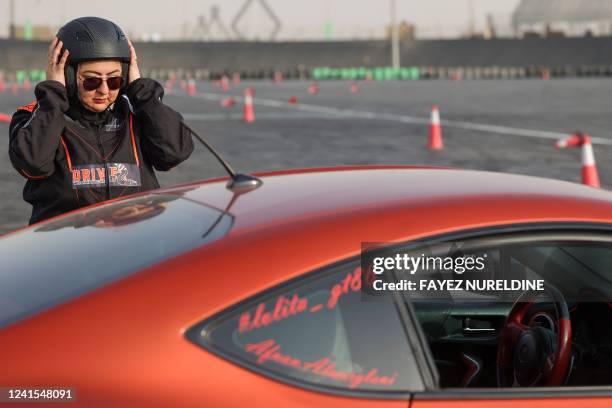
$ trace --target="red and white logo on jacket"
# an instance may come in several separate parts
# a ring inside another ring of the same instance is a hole
[[[108,185],[112,187],[136,187],[141,185],[140,171],[137,164],[121,163],[108,163],[104,164],[91,164],[72,167],[72,181],[73,189],[81,188],[104,187]]]

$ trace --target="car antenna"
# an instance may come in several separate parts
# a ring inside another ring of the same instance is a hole
[[[229,174],[231,179],[225,187],[236,193],[244,193],[255,189],[263,184],[262,180],[254,176],[246,174],[236,173],[214,148],[210,145],[191,128],[182,121],[183,126],[201,142],[218,160]]]

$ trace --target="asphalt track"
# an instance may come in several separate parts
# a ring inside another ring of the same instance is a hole
[[[525,174],[580,182],[580,153],[578,149],[556,150],[553,145],[557,138],[579,129],[594,137],[594,149],[603,188],[612,188],[612,81],[604,79],[563,79],[546,81],[530,79],[516,80],[382,82],[361,82],[359,93],[352,93],[348,83],[343,81],[320,82],[318,95],[307,94],[309,82],[287,81],[283,83],[255,82],[232,85],[226,96],[219,87],[209,83],[198,83],[196,96],[190,96],[177,87],[165,97],[164,101],[183,114],[186,122],[215,146],[237,171],[246,172],[304,167],[362,164],[422,164]],[[31,207],[21,199],[21,191],[25,180],[12,168],[8,156],[8,124],[0,124],[2,159],[0,166],[0,234],[27,224]],[[223,169],[202,146],[198,146],[191,158],[173,171],[158,174],[162,186],[223,175]],[[433,153],[427,150],[429,113],[432,103],[440,104],[445,150]],[[11,114],[17,106],[30,102],[34,97],[32,90],[15,95],[0,93],[0,112]],[[242,91],[247,86],[255,87],[255,123],[247,124],[242,121]],[[228,95],[236,96],[237,104],[231,108],[222,108],[219,103]],[[297,98],[297,105],[287,103],[293,95]]]

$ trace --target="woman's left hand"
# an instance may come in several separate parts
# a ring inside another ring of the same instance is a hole
[[[130,49],[130,58],[131,60],[129,65],[128,80],[130,84],[134,81],[140,78],[140,73],[137,62],[137,56],[134,48],[130,40],[128,40],[129,45]]]

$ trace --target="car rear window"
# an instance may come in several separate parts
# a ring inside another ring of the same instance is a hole
[[[0,328],[18,320],[126,276],[158,262],[223,237],[230,229],[234,219],[230,215],[218,209],[184,199],[176,195],[151,194],[144,196],[120,201],[82,211],[0,239]]]
[[[310,278],[278,289],[267,295],[261,296],[195,326],[187,332],[187,337],[199,345],[253,370],[280,380],[300,385],[344,392],[357,392],[397,393],[423,389],[423,383],[394,301],[389,297],[382,297],[375,301],[361,300],[361,269],[357,263],[349,263],[332,269],[319,278]]]

